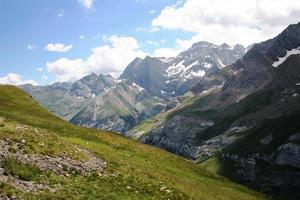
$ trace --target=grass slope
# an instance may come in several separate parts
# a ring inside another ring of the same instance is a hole
[[[141,144],[113,133],[75,126],[54,116],[41,107],[24,92],[12,86],[0,86],[0,117],[2,117],[0,128],[0,139],[9,139],[14,142],[26,139],[25,152],[54,156],[66,154],[75,159],[87,159],[82,155],[76,152],[76,146],[87,149],[106,161],[107,165],[103,177],[96,174],[86,177],[76,174],[69,176],[59,176],[49,172],[43,172],[32,166],[23,165],[13,160],[4,160],[2,164],[7,172],[24,179],[39,183],[43,182],[55,186],[60,185],[59,190],[52,192],[46,190],[36,194],[20,191],[5,183],[0,183],[0,196],[18,196],[24,199],[207,199],[265,199],[262,195],[243,186],[235,184],[222,177],[216,175],[203,169],[190,161],[156,148]],[[29,126],[28,130],[21,133],[16,130],[20,124]]]

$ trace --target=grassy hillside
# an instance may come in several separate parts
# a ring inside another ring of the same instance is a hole
[[[262,195],[244,187],[233,183],[224,178],[207,171],[192,162],[159,149],[141,144],[113,133],[84,128],[73,125],[54,116],[41,107],[24,92],[12,86],[0,86],[0,145],[5,141],[10,145],[9,152],[18,152],[21,148],[28,156],[32,155],[49,158],[66,157],[75,160],[84,162],[94,156],[107,162],[102,173],[93,172],[85,176],[73,170],[62,174],[58,174],[51,171],[42,170],[33,165],[26,164],[10,158],[1,158],[1,166],[6,174],[26,182],[48,186],[39,191],[27,192],[18,187],[13,187],[0,178],[0,196],[19,197],[26,199],[152,199],[264,199]]]

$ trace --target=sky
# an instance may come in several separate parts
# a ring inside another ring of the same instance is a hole
[[[290,24],[300,22],[300,0],[250,0],[244,1],[236,0],[104,0],[0,0],[0,83],[17,85],[29,83],[35,85],[47,85],[55,82],[74,81],[94,72],[98,74],[110,74],[117,78],[127,65],[136,57],[144,58],[145,56],[168,57],[175,56],[180,52],[188,48],[195,42],[206,41],[216,44],[221,44],[225,42],[231,45],[239,43],[245,46],[266,40],[274,37]]]

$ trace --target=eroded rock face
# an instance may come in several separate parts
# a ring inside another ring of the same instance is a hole
[[[177,154],[189,157],[193,157],[198,150],[195,144],[196,133],[205,128],[213,125],[213,121],[198,119],[181,115],[177,115],[167,122],[166,124],[162,125],[155,130],[154,131],[155,135],[150,133],[142,137],[141,140],[142,142],[164,148],[168,150]]]
[[[292,135],[289,137],[289,140],[292,141],[300,140],[300,133],[296,133]]]
[[[265,137],[260,140],[260,143],[264,145],[270,144],[272,142],[273,138],[273,136],[271,135],[269,135]]]
[[[278,149],[278,153],[275,162],[278,165],[287,165],[298,168],[300,169],[300,145],[288,143],[288,144],[281,145]]]

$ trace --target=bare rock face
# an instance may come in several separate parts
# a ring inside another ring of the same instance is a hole
[[[275,162],[278,165],[287,165],[292,166],[298,168],[300,168],[300,145],[288,143],[288,144],[281,145],[278,149],[278,153]]]
[[[266,145],[271,143],[273,139],[273,136],[271,135],[269,135],[265,137],[260,140],[260,143]]]
[[[289,137],[290,142],[291,141],[295,141],[300,140],[300,133],[296,133],[292,135]]]
[[[177,115],[170,120],[165,124],[153,131],[155,134],[150,133],[141,138],[142,142],[164,148],[170,151],[184,156],[191,157],[198,151],[195,143],[196,133],[206,127],[213,125],[213,121],[198,119],[181,115]]]

